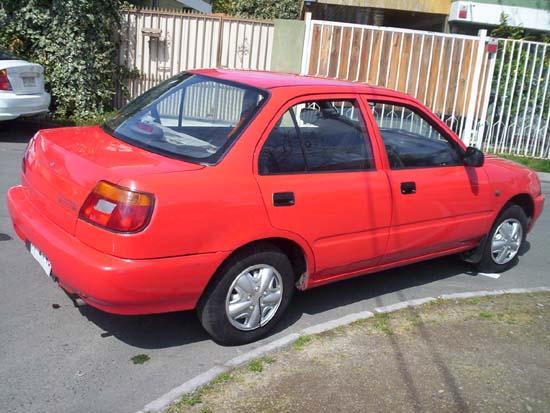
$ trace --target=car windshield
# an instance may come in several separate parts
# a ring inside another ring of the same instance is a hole
[[[20,58],[15,55],[7,50],[0,48],[0,60],[20,60]]]
[[[105,123],[104,128],[115,137],[148,150],[169,156],[191,161],[210,164],[218,161],[225,151],[248,124],[265,100],[267,96],[266,92],[244,85],[199,75],[184,73],[168,79],[131,102],[121,110],[110,120]]]

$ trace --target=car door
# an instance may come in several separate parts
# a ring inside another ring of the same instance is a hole
[[[490,188],[487,176],[483,168],[466,167],[462,161],[464,148],[442,123],[426,109],[409,100],[367,95],[370,121],[376,125],[376,137],[381,142],[386,154],[386,172],[390,182],[393,199],[393,212],[388,247],[381,263],[389,263],[470,246],[475,246],[481,237],[489,231],[491,208]]]
[[[391,196],[387,178],[384,172],[377,169],[372,147],[364,123],[357,97],[353,95],[327,97],[323,95],[306,97],[288,102],[279,112],[268,127],[258,147],[255,163],[256,176],[272,226],[300,235],[311,247],[315,256],[315,270],[310,273],[312,281],[330,278],[376,265],[383,255],[386,246],[391,215]]]

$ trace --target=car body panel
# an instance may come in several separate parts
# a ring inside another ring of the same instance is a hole
[[[456,248],[472,248],[489,230],[492,224],[494,204],[487,175],[483,168],[456,166],[421,167],[400,169],[389,168],[389,161],[384,151],[384,163],[393,196],[393,212],[388,246],[381,264],[386,264],[423,255]],[[446,138],[456,143],[459,148],[465,149],[459,138],[428,110],[412,98],[378,93],[370,93],[362,96],[366,103],[373,101],[389,104],[395,104],[412,107],[424,117],[437,125]],[[382,144],[382,137],[372,114],[368,111],[372,131],[377,140]],[[402,194],[401,183],[414,182],[416,189],[415,193]]]
[[[311,282],[339,274],[373,267],[381,260],[387,244],[392,207],[392,202],[386,174],[380,170],[329,172],[287,174],[283,176],[275,175],[261,176],[258,171],[259,152],[279,118],[292,106],[305,101],[327,99],[325,94],[303,94],[299,97],[280,104],[285,96],[279,90],[271,103],[276,114],[269,124],[257,146],[253,165],[256,177],[271,224],[277,228],[287,230],[300,235],[306,240],[313,250],[316,258],[316,267],[310,278]],[[296,198],[295,204],[291,207],[277,207],[273,205],[273,194],[279,192],[293,192]],[[359,95],[337,93],[331,93],[331,100],[359,100]]]
[[[391,170],[376,123],[368,107],[368,99],[391,99],[404,102],[421,110],[464,150],[464,145],[449,128],[417,101],[401,93],[359,84],[294,75],[207,69],[193,72],[269,90],[269,99],[216,165],[207,166],[166,157],[123,142],[98,127],[71,128],[39,132],[29,146],[26,171],[22,175],[22,185],[9,189],[8,206],[17,234],[26,242],[31,242],[51,260],[53,273],[63,288],[82,296],[90,304],[110,312],[133,314],[182,310],[194,307],[217,270],[227,257],[244,246],[262,240],[285,240],[299,247],[304,256],[307,271],[300,288],[310,288],[330,282],[473,248],[488,231],[502,207],[516,195],[525,194],[534,203],[530,228],[543,209],[544,200],[536,173],[510,162],[488,156],[485,165],[478,168],[459,166],[410,170]],[[269,133],[285,109],[294,102],[312,98],[353,98],[359,101],[372,147],[376,170],[263,176],[258,173],[258,155]],[[155,204],[149,224],[141,232],[127,234],[108,231],[78,218],[78,211],[87,195],[100,179],[135,190],[154,194]],[[297,199],[293,207],[272,207],[273,192],[293,191]],[[403,196],[399,190],[400,182],[415,179],[419,189],[414,196]]]
[[[50,95],[44,89],[44,70],[40,65],[20,60],[0,60],[0,69],[6,69],[9,82],[12,88],[10,91],[0,91],[0,121],[14,119],[21,116],[31,116],[47,112],[50,104]]]

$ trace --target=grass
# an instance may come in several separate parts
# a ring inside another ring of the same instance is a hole
[[[249,371],[258,373],[263,371],[264,364],[271,364],[275,362],[274,358],[270,356],[265,356],[265,357],[252,360],[248,365],[248,369]]]
[[[403,309],[393,313],[377,313],[372,317],[361,321],[361,326],[365,325],[371,331],[378,331],[399,340],[402,335],[424,324],[429,328],[439,328],[433,323],[428,325],[427,322],[435,320],[440,324],[467,322],[472,323],[464,328],[473,328],[494,323],[515,325],[513,328],[504,327],[506,332],[513,330],[515,335],[521,325],[528,325],[541,317],[541,310],[550,307],[543,299],[544,295],[527,295],[530,299],[524,304],[525,298],[513,295],[504,295],[497,297],[476,297],[465,299],[448,300],[440,299],[424,304],[417,309]],[[264,356],[250,361],[245,365],[229,373],[222,373],[210,383],[190,394],[185,395],[175,404],[168,409],[169,413],[227,411],[227,388],[231,393],[240,382],[247,388],[258,382],[258,377],[262,377],[261,382],[277,376],[281,366],[266,366],[276,362],[273,356]],[[304,335],[299,337],[290,348],[276,359],[286,359],[293,352],[299,351],[310,345],[307,360],[312,365],[325,365],[318,362],[324,358],[316,344],[335,338],[323,333],[319,335]],[[248,401],[234,411],[252,411],[255,404]],[[352,353],[337,353],[337,360],[348,360],[353,357]],[[346,334],[350,326],[337,329]],[[407,338],[415,338],[413,334],[408,334]],[[234,383],[229,387],[224,384],[229,382]],[[284,405],[287,411],[289,405]],[[353,333],[348,336],[354,338]],[[266,411],[264,404],[260,404]],[[299,359],[304,357],[295,356]]]
[[[305,346],[307,344],[312,340],[312,337],[308,335],[302,335],[296,340],[294,344],[294,348],[297,350],[302,350]]]
[[[251,361],[248,366],[248,370],[252,372],[262,372],[263,370],[263,364],[261,360],[260,359],[256,359]]]
[[[234,376],[232,374],[225,372],[227,373],[222,373],[215,378],[210,384],[212,386],[223,383],[229,382],[233,380]]]
[[[150,360],[150,358],[148,355],[144,354],[139,354],[131,358],[131,361],[135,364],[143,364],[146,362]]]
[[[203,402],[202,398],[207,392],[212,390],[216,386],[233,381],[236,378],[233,374],[225,372],[226,373],[222,373],[215,378],[207,385],[199,388],[193,392],[183,395],[178,402],[177,402],[166,411],[169,412],[176,412],[181,410],[182,406],[186,406],[190,407],[194,406]],[[206,406],[201,409],[201,412],[210,412],[211,410]]]
[[[541,172],[550,172],[550,159],[540,159],[520,156],[508,154],[499,154],[500,157],[511,160],[526,166],[536,171]]]
[[[374,315],[373,322],[373,327],[377,330],[382,332],[388,335],[392,335],[393,334],[393,330],[391,328],[389,324],[389,315],[386,313],[377,313]]]
[[[490,312],[484,311],[483,311],[479,313],[479,317],[482,318],[486,319],[490,319],[494,317],[494,314]]]

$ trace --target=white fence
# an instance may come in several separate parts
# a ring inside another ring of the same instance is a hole
[[[486,107],[486,116],[479,119],[476,129],[484,150],[488,151],[509,153],[544,158],[550,158],[550,132],[549,128],[550,116],[550,95],[549,91],[550,69],[550,44],[532,42],[507,39],[499,39],[497,52],[491,65],[491,98]]]
[[[402,91],[420,100],[436,113],[468,144],[474,144],[488,151],[513,153],[546,158],[550,157],[549,120],[550,110],[548,88],[550,44],[489,38],[484,30],[477,36],[471,36],[312,20],[306,19],[306,29],[304,53],[302,59],[302,73],[369,83]],[[496,42],[496,53],[491,47]]]
[[[546,158],[550,158],[550,89],[550,44],[516,40],[490,39],[483,30],[476,36],[471,36],[312,20],[306,14],[306,27],[302,60],[302,73],[369,83],[402,91],[416,97],[436,113],[468,144],[474,144],[489,152],[502,152]],[[275,25],[270,21],[237,19],[211,15],[192,14],[154,9],[132,9],[125,13],[124,35],[119,55],[119,62],[140,75],[129,80],[127,86],[130,98],[137,96],[161,81],[187,69],[219,67],[270,70]],[[127,97],[118,92],[115,103],[119,106],[125,103]]]
[[[243,69],[269,70],[271,63],[271,52],[273,40],[273,25],[272,21],[241,19],[210,15],[184,13],[159,9],[130,9],[124,13],[123,36],[119,53],[119,63],[139,74],[129,80],[127,86],[130,98],[136,97],[160,82],[180,72],[190,69],[220,67]],[[115,100],[118,107],[124,104],[127,98],[119,92]]]

